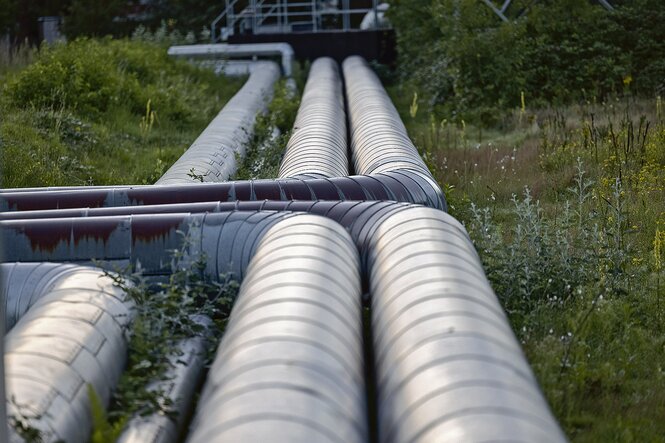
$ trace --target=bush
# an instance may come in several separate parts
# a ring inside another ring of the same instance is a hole
[[[665,9],[659,0],[640,0],[618,3],[615,12],[609,12],[593,2],[570,0],[535,2],[513,1],[511,20],[503,22],[485,5],[475,0],[395,0],[389,10],[390,18],[397,32],[402,75],[415,80],[432,100],[430,105],[443,105],[449,114],[460,113],[477,121],[493,124],[497,122],[496,110],[519,107],[522,91],[531,105],[560,104],[584,100],[604,100],[613,95],[629,92],[651,95],[662,93],[665,86],[665,66],[662,55],[665,51]],[[415,20],[423,24],[414,27]]]
[[[164,47],[153,43],[122,40],[81,38],[72,42],[42,47],[34,62],[21,70],[12,69],[1,75],[5,83],[0,94],[0,147],[5,186],[19,186],[152,183],[181,154],[219,111],[244,80],[219,77],[212,71],[169,58]],[[147,104],[151,106],[147,118],[152,123],[145,125]]]
[[[199,104],[207,91],[200,91],[191,87],[192,79],[190,75],[195,69],[168,58],[164,49],[145,43],[132,43],[110,39],[100,40],[80,39],[68,44],[57,44],[42,50],[36,62],[29,66],[7,85],[6,92],[17,106],[55,109],[66,108],[97,118],[110,109],[116,107],[128,107],[135,115],[141,115],[149,98],[161,118],[170,120],[177,124],[201,114]]]

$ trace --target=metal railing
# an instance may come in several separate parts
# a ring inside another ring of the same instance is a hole
[[[297,1],[281,0],[250,0],[246,7],[237,0],[226,0],[224,9],[211,24],[211,36],[212,42],[225,41],[238,32],[255,34],[276,33],[321,32],[335,30],[347,31],[351,29],[351,17],[355,15],[365,15],[373,11],[375,28],[380,26],[378,0],[373,0],[372,8],[350,8],[350,0],[341,0],[341,4],[318,0],[301,0]]]

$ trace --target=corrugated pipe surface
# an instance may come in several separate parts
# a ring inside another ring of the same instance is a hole
[[[189,442],[336,442],[367,442],[367,427],[362,352],[361,302],[358,254],[349,236],[342,227],[330,220],[312,215],[300,215],[280,222],[272,227],[263,238],[251,262],[199,402],[197,416],[191,427]]]
[[[226,180],[235,173],[237,166],[236,156],[244,157],[246,145],[251,137],[257,114],[264,111],[272,96],[273,87],[280,75],[279,66],[272,62],[261,62],[261,67],[253,70],[246,82],[189,148],[155,184],[161,185],[194,183],[199,182],[218,182]]]
[[[49,284],[36,288],[43,292],[32,295],[35,300],[30,309],[5,337],[5,375],[9,415],[31,417],[29,425],[41,431],[43,441],[83,442],[88,440],[91,427],[91,411],[88,396],[88,385],[92,386],[105,405],[124,368],[126,352],[125,330],[132,317],[132,310],[124,292],[98,269],[58,265],[49,271]],[[23,439],[13,427],[10,431],[10,441],[23,443]],[[21,285],[16,278],[11,280],[20,292]],[[56,268],[61,270],[59,277]],[[12,265],[0,265],[4,268]]]
[[[384,220],[372,235],[368,252],[368,268],[372,301],[372,321],[378,395],[379,440],[385,442],[483,441],[562,442],[566,440],[551,413],[501,307],[486,278],[472,243],[461,224],[445,213],[425,208],[411,208]]]
[[[184,205],[164,205],[154,214],[129,215],[136,209],[153,209],[149,206],[124,208],[128,213],[124,215],[90,217],[16,220],[0,222],[0,240],[6,242],[10,261],[76,261],[87,262],[96,258],[100,260],[139,263],[145,274],[164,274],[171,271],[173,250],[181,248],[186,236],[187,251],[193,260],[205,254],[208,274],[214,277],[222,273],[233,272],[236,277],[241,277],[243,266],[247,264],[261,236],[275,222],[299,212],[325,216],[345,227],[362,253],[367,249],[368,239],[383,219],[415,205],[385,201],[263,201],[259,202],[218,202]],[[118,208],[101,208],[96,211],[116,210]]]
[[[337,63],[333,59],[325,57],[315,60],[311,67],[291,136],[280,167],[279,178],[295,177],[324,178],[347,176],[348,170],[346,120],[342,84]]]
[[[251,211],[208,214],[169,214],[79,218],[21,220],[0,222],[0,234],[5,245],[7,261],[71,261],[88,262],[94,259],[122,264],[128,262],[141,269],[145,275],[164,275],[173,271],[173,252],[186,246],[185,251],[193,260],[206,256],[206,272],[212,279],[229,272],[241,280],[242,274],[264,232],[276,222],[294,214],[269,211]]]
[[[110,188],[85,190],[79,189],[71,190],[19,192],[6,192],[0,194],[0,211],[21,211],[89,207],[93,208],[106,207],[220,201],[281,200],[388,200],[420,204],[430,207],[446,210],[445,199],[441,190],[429,173],[415,170],[396,170],[369,176],[338,177],[327,179],[306,179],[256,180],[220,183],[200,183],[196,185],[180,185],[139,187],[121,186]]]
[[[81,266],[71,264],[55,263],[11,263],[9,264],[0,264],[0,298],[5,306],[5,331],[9,331],[25,313],[39,298],[48,293],[51,287],[58,284],[68,275],[74,275],[81,271]]]
[[[404,124],[377,76],[362,57],[352,56],[343,61],[343,67],[348,107],[352,154],[356,174],[372,174],[403,169],[415,169],[426,175],[431,176],[429,171],[409,137]]]

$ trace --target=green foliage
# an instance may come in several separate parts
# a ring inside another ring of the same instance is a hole
[[[151,6],[151,17],[142,23],[150,29],[158,29],[162,23],[167,22],[171,30],[177,30],[182,35],[205,28],[209,28],[210,24],[215,18],[224,8],[223,3],[219,2],[211,2],[207,0],[154,0]]]
[[[573,441],[660,441],[665,431],[662,420],[665,386],[663,348],[665,344],[663,267],[665,232],[665,121],[661,100],[613,100],[605,104],[590,104],[534,110],[527,99],[525,109],[499,115],[507,130],[489,129],[437,118],[419,109],[416,118],[408,116],[413,90],[404,85],[390,90],[411,135],[446,192],[451,214],[464,222],[473,239],[488,275],[558,420]]]
[[[246,154],[234,178],[238,180],[257,179],[268,179],[278,177],[279,169],[286,145],[290,137],[292,128],[300,102],[296,92],[291,91],[287,86],[284,80],[281,80],[275,90],[275,94],[266,114],[257,116],[252,139],[246,149]]]
[[[34,427],[32,423],[33,420],[39,420],[41,416],[34,413],[25,405],[18,404],[14,396],[13,398],[8,399],[8,404],[11,405],[11,409],[7,417],[7,425],[13,429],[23,439],[25,443],[43,443],[48,437],[43,431]]]
[[[518,107],[522,91],[530,104],[567,103],[582,100],[603,100],[616,94],[633,93],[652,95],[663,92],[665,73],[662,55],[665,51],[665,9],[659,0],[639,0],[619,5],[612,14],[592,2],[572,0],[536,2],[514,2],[509,11],[526,10],[525,15],[511,14],[509,22],[503,22],[485,5],[475,0],[395,0],[389,11],[391,21],[396,26],[402,74],[419,85],[430,99],[430,106],[443,105],[449,115],[462,113],[469,119],[487,124],[497,124],[496,110]],[[424,47],[422,41],[430,42]]]
[[[159,389],[158,382],[166,381],[167,371],[173,364],[173,357],[178,355],[178,342],[201,335],[208,339],[209,353],[212,353],[224,327],[239,285],[229,276],[212,279],[205,272],[205,256],[191,263],[188,257],[189,239],[184,236],[182,247],[173,254],[172,273],[166,282],[149,282],[141,273],[141,268],[131,272],[128,268],[115,274],[109,274],[135,304],[135,315],[130,329],[129,356],[128,364],[114,393],[109,414],[109,418],[114,429],[134,415],[144,416],[153,413],[173,414],[172,404],[166,393]],[[196,319],[202,316],[212,320],[211,326],[204,326]]]
[[[147,101],[151,100],[154,109],[158,111],[161,117],[178,124],[185,123],[201,115],[200,104],[208,91],[204,84],[202,88],[188,88],[193,82],[191,76],[197,70],[186,64],[169,59],[165,51],[150,44],[107,39],[101,40],[80,39],[67,44],[57,44],[42,50],[37,60],[8,82],[5,92],[16,106],[25,107],[32,106],[58,109],[64,107],[96,118],[114,107],[126,107],[139,116],[143,113]]]
[[[11,68],[0,75],[6,83],[0,93],[0,164],[3,169],[3,185],[11,187],[61,185],[153,183],[182,153],[219,111],[244,80],[218,77],[212,71],[168,58],[165,48],[152,43],[105,39],[100,40],[81,39],[41,49],[34,62],[23,69]]]
[[[82,36],[93,37],[113,36],[118,37],[126,37],[132,34],[138,25],[158,33],[163,23],[167,24],[169,33],[176,31],[183,36],[191,32],[207,28],[224,7],[221,3],[202,0],[153,0],[146,2],[134,0],[0,0],[0,36],[9,31],[13,37],[21,41],[28,38],[32,44],[38,43],[38,16],[62,16],[64,20],[61,31],[71,40]],[[144,13],[135,14],[144,9]]]
[[[134,41],[148,42],[165,46],[169,46],[185,44],[193,44],[197,42],[197,37],[194,32],[190,31],[183,35],[179,30],[174,28],[175,21],[171,20],[168,22],[162,21],[160,26],[153,31],[143,25],[139,25],[132,33],[131,38]],[[210,36],[210,31],[205,27],[201,33],[198,40],[202,42],[208,43]]]
[[[126,423],[126,419],[119,420],[113,424],[109,423],[106,410],[100,398],[92,385],[88,384],[87,386],[92,416],[92,428],[91,443],[115,443],[118,439]]]
[[[62,30],[67,37],[71,39],[83,36],[99,36],[113,35],[117,36],[126,35],[127,29],[122,26],[122,22],[114,21],[114,18],[122,14],[127,7],[127,0],[71,0],[67,10],[67,15]]]

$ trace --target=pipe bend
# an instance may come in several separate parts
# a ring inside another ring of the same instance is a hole
[[[31,416],[30,424],[43,433],[45,441],[88,441],[91,424],[91,418],[87,387],[91,385],[104,403],[107,403],[123,369],[127,347],[125,331],[133,315],[132,305],[126,295],[104,271],[89,267],[65,265],[29,264],[35,267],[49,268],[48,284],[41,286],[41,292],[35,295],[31,308],[5,337],[5,367],[7,399],[14,399],[7,404],[9,414]],[[11,441],[22,441],[11,428]]]
[[[281,55],[282,61],[282,67],[285,76],[290,77],[292,74],[292,63],[295,53],[291,45],[285,42],[273,42],[269,43],[231,44],[224,43],[220,44],[210,44],[188,45],[171,46],[168,50],[168,55],[175,57],[194,58],[245,57]]]
[[[39,263],[14,263],[0,264],[0,298],[5,306],[5,333],[11,329],[17,322],[39,298],[48,293],[49,289],[62,284],[67,275],[75,274],[81,270],[80,266],[62,263],[37,262]]]

